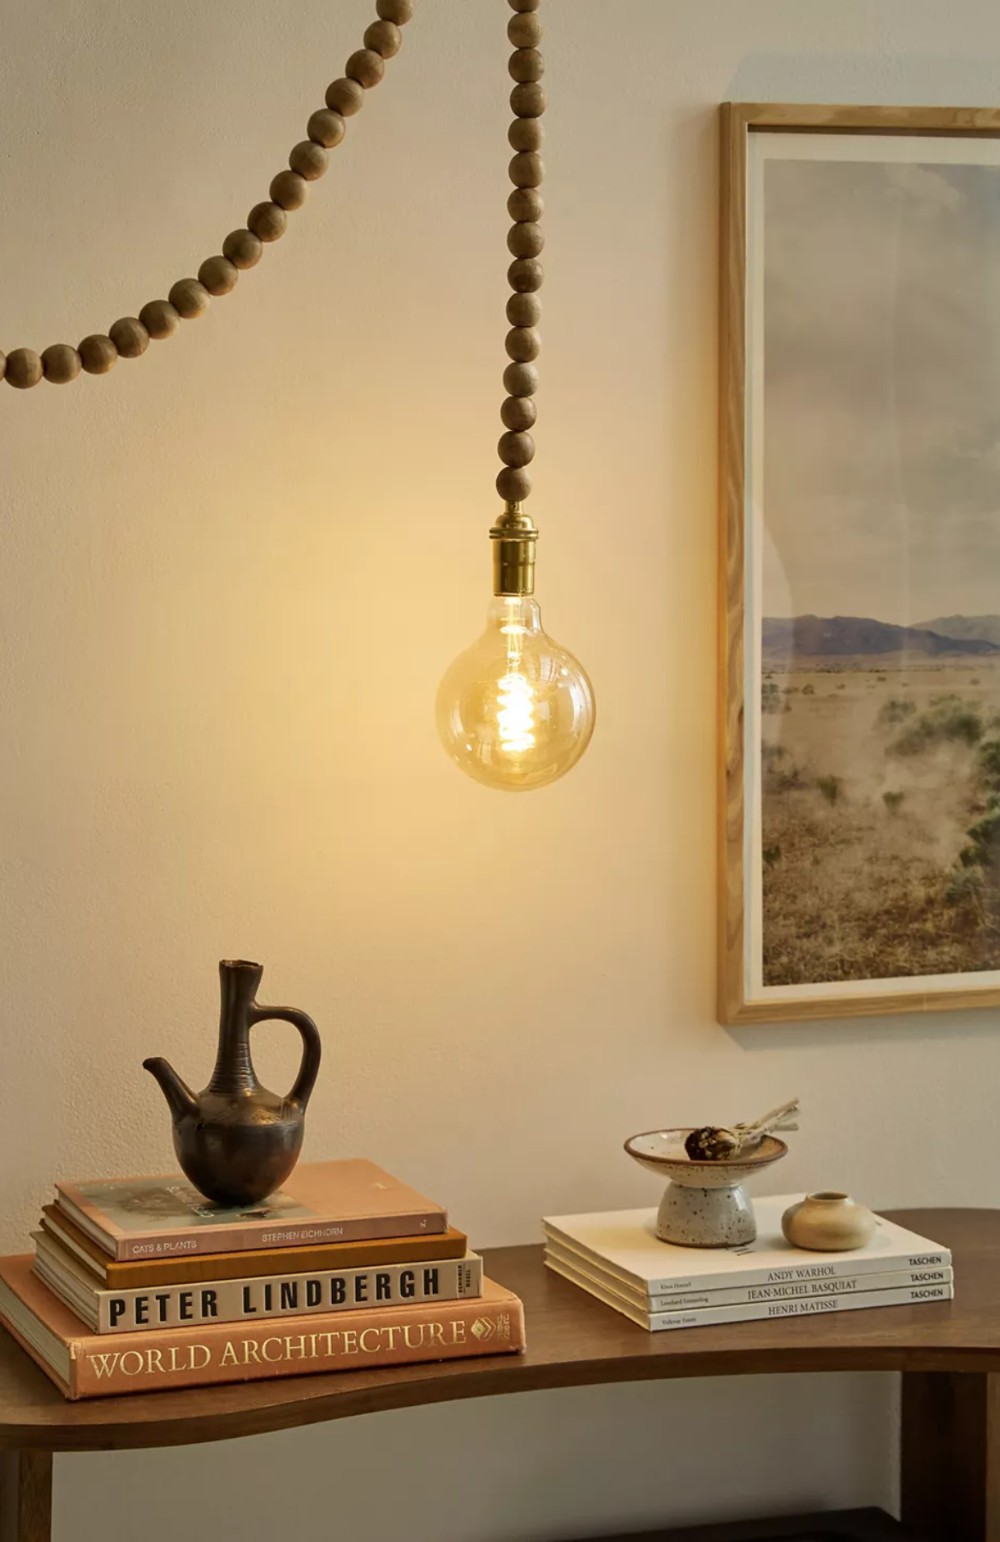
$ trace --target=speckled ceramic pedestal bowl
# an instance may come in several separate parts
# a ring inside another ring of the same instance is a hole
[[[625,1142],[625,1151],[645,1169],[669,1181],[659,1207],[655,1232],[662,1241],[693,1247],[734,1247],[755,1241],[756,1223],[752,1204],[743,1184],[759,1171],[787,1154],[787,1145],[775,1136],[765,1136],[757,1147],[737,1158],[712,1161],[689,1159],[683,1144],[692,1130],[685,1128],[640,1133]]]

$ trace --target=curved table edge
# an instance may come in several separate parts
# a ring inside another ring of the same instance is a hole
[[[808,1349],[798,1346],[771,1354],[762,1366],[759,1351],[640,1357],[574,1362],[570,1376],[562,1364],[525,1365],[518,1356],[482,1361],[480,1374],[443,1374],[435,1378],[382,1383],[347,1391],[335,1389],[275,1405],[220,1413],[210,1407],[212,1388],[205,1388],[205,1412],[159,1420],[88,1425],[6,1424],[0,1432],[0,1448],[57,1452],[154,1448],[213,1442],[371,1414],[485,1397],[587,1386],[764,1374],[830,1374],[840,1372],[903,1372],[1000,1373],[1000,1351],[896,1348],[890,1346],[845,1350],[833,1346]],[[332,1373],[323,1380],[343,1382],[343,1373]],[[151,1403],[162,1395],[150,1393]]]

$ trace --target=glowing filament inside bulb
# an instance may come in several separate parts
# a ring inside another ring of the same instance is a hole
[[[524,754],[535,747],[534,692],[528,680],[520,670],[520,650],[513,635],[516,629],[508,627],[507,671],[498,683],[497,712],[500,747],[507,754]]]

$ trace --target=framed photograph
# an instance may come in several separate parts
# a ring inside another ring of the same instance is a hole
[[[719,1013],[723,1023],[760,1022],[1000,1004],[1000,111],[728,104],[722,110],[720,877]]]

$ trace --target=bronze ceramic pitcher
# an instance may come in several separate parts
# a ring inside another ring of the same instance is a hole
[[[221,1008],[217,1060],[208,1086],[197,1097],[164,1058],[147,1058],[142,1065],[155,1076],[172,1111],[174,1148],[183,1171],[194,1186],[210,1199],[228,1207],[256,1204],[279,1188],[293,1170],[303,1142],[305,1110],[317,1077],[322,1052],[318,1029],[310,1016],[295,1008],[257,1005],[255,997],[263,972],[262,965],[241,960],[224,960],[220,962]],[[250,1055],[249,1032],[252,1025],[275,1018],[295,1025],[304,1041],[299,1073],[288,1095],[282,1098],[260,1085]]]

